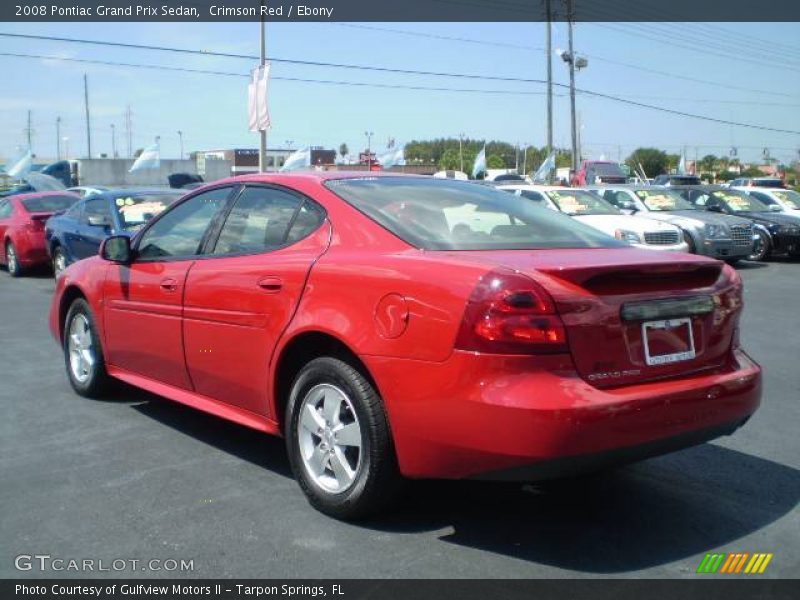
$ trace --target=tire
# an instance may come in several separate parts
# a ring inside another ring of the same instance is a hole
[[[758,229],[756,232],[759,239],[754,244],[754,250],[748,257],[749,260],[756,261],[766,261],[770,256],[772,249],[770,238],[768,234]]]
[[[687,252],[693,254],[697,254],[696,248],[696,244],[691,236],[688,232],[684,231],[683,234],[683,238],[686,243],[688,247]]]
[[[111,379],[106,371],[102,349],[94,320],[89,305],[82,297],[74,301],[70,307],[64,325],[64,338],[63,347],[66,369],[71,386],[79,395],[90,398],[100,398],[108,392],[111,386]]]
[[[19,262],[18,256],[14,244],[10,240],[6,242],[6,261],[8,272],[11,277],[19,278],[23,275],[23,269]]]
[[[398,468],[391,434],[381,398],[367,379],[347,362],[331,357],[322,357],[310,361],[298,374],[292,386],[284,422],[288,454],[293,474],[313,507],[336,519],[353,520],[365,518],[387,507],[399,494],[402,483]]]
[[[56,244],[52,252],[52,264],[54,277],[56,280],[66,267],[66,256],[61,246]]]

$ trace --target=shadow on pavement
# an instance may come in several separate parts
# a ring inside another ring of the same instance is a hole
[[[800,470],[710,443],[670,455],[585,477],[527,485],[463,481],[412,482],[396,510],[379,519],[357,525],[382,532],[407,533],[453,529],[439,538],[444,542],[565,569],[595,574],[631,572],[693,557],[713,548],[727,547],[732,551],[771,551],[767,548],[740,547],[737,541],[791,512],[800,502]],[[140,399],[134,409],[182,433],[285,477],[291,477],[283,441],[130,388],[120,400]],[[696,565],[687,563],[687,570],[693,571]]]

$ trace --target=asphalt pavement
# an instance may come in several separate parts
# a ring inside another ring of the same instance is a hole
[[[800,321],[800,262],[774,261],[768,264],[743,263],[739,270],[745,281],[744,347],[766,369],[763,406],[745,427],[731,436],[704,445],[590,477],[532,486],[461,482],[414,483],[397,512],[366,524],[339,523],[311,509],[290,474],[283,442],[126,386],[104,402],[84,399],[73,393],[66,379],[62,354],[48,332],[46,319],[54,281],[45,273],[15,280],[0,272],[0,401],[6,412],[0,421],[0,577],[104,577],[399,578],[692,577],[706,552],[774,552],[763,578],[800,576]],[[91,560],[94,571],[71,570],[71,561]],[[191,562],[191,570],[170,570],[182,561]],[[39,555],[50,559],[16,558]]]

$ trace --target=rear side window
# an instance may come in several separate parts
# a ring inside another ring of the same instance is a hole
[[[8,218],[13,212],[11,204],[6,200],[0,202],[0,219]]]
[[[412,246],[432,250],[466,250],[616,247],[626,244],[557,212],[543,208],[528,199],[485,186],[467,182],[417,177],[367,177],[359,179],[330,180],[325,184],[329,189],[375,222]]]
[[[195,196],[164,213],[162,217],[143,233],[138,245],[139,258],[147,259],[188,257],[199,254],[201,244],[214,219],[223,207],[230,193],[230,188],[218,188]]]
[[[70,196],[50,195],[22,200],[22,204],[26,211],[31,213],[42,212],[54,212],[65,211],[81,199],[76,196]]]
[[[308,209],[303,210],[304,199],[291,193],[274,188],[260,187],[247,187],[237,198],[226,219],[212,253],[220,255],[263,252],[283,246],[293,241],[297,241],[318,227],[321,221],[319,213]]]

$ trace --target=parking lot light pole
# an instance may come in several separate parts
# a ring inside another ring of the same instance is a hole
[[[263,173],[267,171],[267,134],[266,129],[261,129],[260,134],[259,163],[259,171]],[[263,13],[264,0],[261,0],[260,4],[262,8],[260,23],[260,64],[262,69],[264,69],[266,64],[266,48],[265,23]]]
[[[570,88],[571,128],[571,142],[572,164],[573,173],[577,172],[578,167],[577,144],[576,111],[575,100],[575,66],[573,40],[573,16],[572,11],[573,5],[572,0],[567,0],[568,41]]]
[[[459,133],[459,146],[460,168],[460,172],[464,172],[463,155],[463,142],[465,134],[462,132],[463,133]]]
[[[371,131],[365,131],[365,135],[367,139],[367,162],[368,170],[371,171],[371,137],[375,134]]]
[[[179,137],[180,149],[180,158],[182,161],[184,153],[183,136],[183,131],[178,129],[177,133]]]

